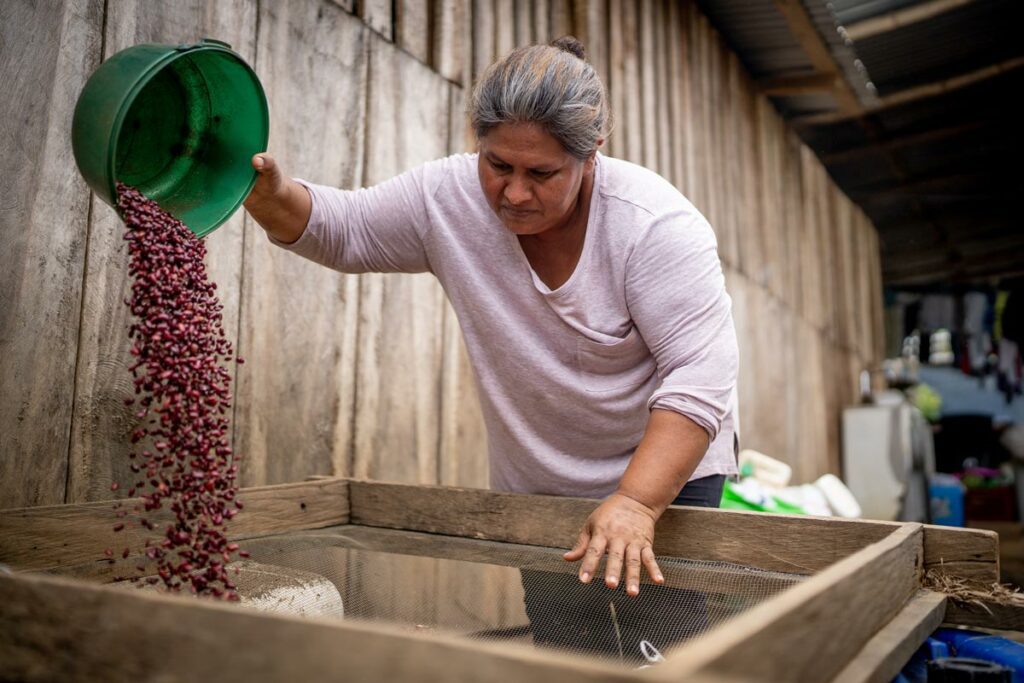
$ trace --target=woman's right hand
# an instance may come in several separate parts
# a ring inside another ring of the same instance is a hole
[[[257,173],[257,179],[244,205],[249,214],[275,239],[284,243],[290,243],[299,239],[304,231],[312,209],[312,201],[308,192],[304,186],[286,177],[275,160],[269,154],[261,153],[252,157],[252,164]]]

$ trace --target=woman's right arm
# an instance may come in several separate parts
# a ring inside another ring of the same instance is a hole
[[[257,173],[257,180],[244,205],[250,215],[273,238],[283,244],[293,243],[301,237],[309,220],[312,209],[312,201],[308,190],[301,184],[284,176],[275,160],[269,154],[261,153],[253,157],[252,164]]]

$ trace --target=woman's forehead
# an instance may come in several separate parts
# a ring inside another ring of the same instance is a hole
[[[524,165],[533,166],[545,164],[562,164],[568,155],[559,141],[541,125],[536,123],[503,123],[494,127],[479,141],[481,152],[499,157],[503,162],[515,165]]]

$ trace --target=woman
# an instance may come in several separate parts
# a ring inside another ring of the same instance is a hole
[[[655,522],[670,503],[717,506],[725,476],[735,472],[733,413],[737,359],[735,334],[712,229],[698,211],[670,184],[652,171],[598,154],[610,126],[605,89],[575,38],[563,38],[551,45],[520,48],[487,69],[474,91],[471,118],[480,151],[434,161],[367,190],[343,191],[287,179],[268,154],[253,157],[259,178],[245,206],[275,244],[343,272],[431,272],[440,280],[457,314],[475,372],[488,432],[492,487],[508,491],[603,498],[565,558],[580,562],[579,579],[587,584],[606,553],[605,584],[615,589],[623,578],[629,595],[638,595],[642,565],[656,584],[664,581],[652,548]]]

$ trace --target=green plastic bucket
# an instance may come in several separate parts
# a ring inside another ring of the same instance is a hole
[[[199,237],[207,234],[226,221],[244,201],[257,178],[250,161],[254,154],[265,151],[270,127],[265,93],[254,71],[224,42],[206,39],[194,45],[141,44],[118,52],[103,63],[88,80],[76,104],[72,127],[72,146],[78,168],[96,195],[115,207],[117,181],[135,187],[189,227]]]

